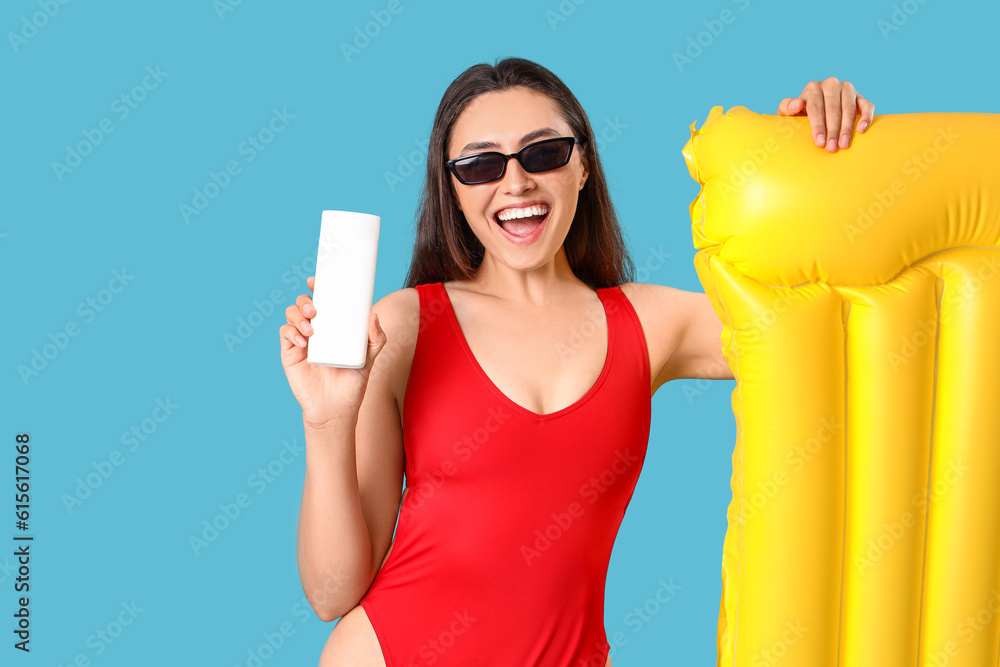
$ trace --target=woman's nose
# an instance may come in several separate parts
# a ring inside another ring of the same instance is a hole
[[[518,194],[528,189],[532,186],[532,182],[529,173],[525,171],[519,162],[514,159],[508,160],[506,171],[502,179],[502,185],[506,191],[512,194]]]

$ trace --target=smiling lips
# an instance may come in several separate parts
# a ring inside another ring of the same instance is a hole
[[[549,213],[549,206],[543,203],[519,207],[512,207],[503,209],[495,214],[495,219],[504,231],[513,236],[521,238],[526,238],[539,228]]]
[[[515,208],[515,207],[506,208],[498,212],[496,216],[501,222],[513,219],[534,216],[544,216],[548,211],[549,207],[545,204],[536,204],[528,206]]]

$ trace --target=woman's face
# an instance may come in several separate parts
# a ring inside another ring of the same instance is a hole
[[[516,159],[508,160],[504,175],[500,180],[474,185],[462,184],[449,170],[449,176],[458,205],[475,234],[493,259],[515,269],[531,269],[550,261],[561,248],[575,214],[578,195],[589,173],[587,160],[577,143],[567,164],[548,172],[527,173]],[[546,95],[526,87],[517,87],[501,92],[483,93],[467,105],[453,126],[450,144],[446,148],[446,159],[488,151],[512,154],[527,144],[549,138],[573,136],[573,132],[560,115],[558,105]],[[501,222],[497,216],[506,217],[514,210],[523,209],[526,205],[542,207],[533,212],[544,215],[539,224],[538,217]]]

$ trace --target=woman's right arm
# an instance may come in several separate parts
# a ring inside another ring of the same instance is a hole
[[[403,473],[403,453],[400,420],[393,388],[398,377],[400,345],[393,345],[392,354],[378,354],[390,336],[397,342],[395,324],[404,321],[400,311],[405,301],[397,292],[375,303],[369,323],[369,350],[365,369],[341,369],[309,364],[306,360],[310,327],[302,325],[315,315],[311,300],[304,294],[285,312],[289,323],[282,326],[282,359],[292,390],[302,407],[306,447],[306,469],[298,531],[297,549],[300,578],[309,603],[322,620],[334,621],[356,606],[373,581],[391,539],[399,507]],[[394,324],[386,334],[376,323],[383,319]],[[306,346],[296,343],[296,335],[306,341]]]

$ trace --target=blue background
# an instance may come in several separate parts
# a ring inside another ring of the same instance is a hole
[[[14,546],[0,548],[0,663],[68,666],[81,653],[95,665],[240,665],[284,622],[295,631],[263,665],[315,665],[333,625],[320,621],[305,603],[296,567],[295,540],[305,461],[301,414],[280,366],[277,330],[312,266],[323,208],[375,212],[382,217],[375,299],[401,288],[411,251],[421,171],[391,185],[386,179],[427,139],[438,103],[449,82],[468,66],[509,55],[534,59],[560,76],[581,101],[596,132],[617,124],[600,150],[637,267],[652,259],[651,248],[671,254],[666,265],[640,275],[643,280],[698,291],[687,207],[698,191],[680,154],[694,120],[700,125],[714,104],[775,114],[781,98],[797,96],[807,82],[833,76],[850,81],[884,113],[997,110],[1000,94],[995,85],[997,3],[909,0],[906,21],[890,32],[891,2],[804,3],[719,0],[684,4],[559,0],[489,4],[403,0],[401,11],[349,59],[341,50],[388,0],[339,3],[87,2],[8,0],[0,12],[4,124],[0,276],[5,289],[2,466],[11,472],[15,433],[32,437],[32,652],[13,650]],[[605,622],[609,638],[621,631],[625,644],[613,643],[613,665],[713,665],[735,427],[729,399],[736,382],[682,380],[665,385],[656,395],[648,456],[614,551],[608,577]],[[252,503],[197,554],[188,541],[242,492]],[[233,159],[240,171],[187,221],[178,209]],[[124,461],[80,503],[67,507],[65,498],[118,449]],[[727,7],[736,18],[680,68],[673,60]],[[103,121],[114,129],[67,173],[52,168]],[[280,304],[264,312],[246,341],[232,347],[224,338],[276,291]],[[293,116],[263,149],[251,154],[243,142],[269,124],[275,109]],[[6,473],[0,491],[4,545],[14,545],[12,474]],[[133,601],[138,615],[109,646],[95,639]],[[148,68],[162,72],[127,116],[116,99],[142,84]],[[661,579],[681,587],[666,605],[654,602]],[[47,348],[44,368],[25,377],[20,372]],[[132,428],[146,431],[133,452],[121,437]],[[282,472],[263,483],[255,471],[270,464]],[[154,408],[169,400],[176,407],[159,423]],[[286,444],[292,463],[274,465]],[[632,609],[645,606],[649,615],[638,623]],[[122,289],[115,270],[132,276]]]

